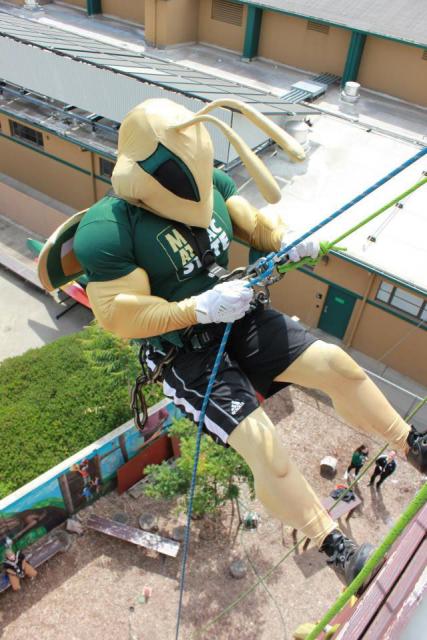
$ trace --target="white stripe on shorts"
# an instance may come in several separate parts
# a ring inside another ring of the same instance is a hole
[[[190,404],[187,399],[178,397],[175,389],[169,385],[166,381],[163,381],[163,388],[165,395],[173,399],[173,402],[177,405],[183,406],[187,413],[192,414],[197,425],[201,412]],[[205,414],[204,422],[209,431],[216,435],[226,444],[229,434],[223,430],[220,426],[213,421]],[[199,393],[193,390],[188,390],[184,384],[184,388],[188,391],[198,396],[203,397]]]
[[[179,381],[182,385],[185,391],[192,393],[196,395],[203,400],[204,396],[198,392],[194,389],[190,389],[186,386],[185,382],[177,373],[173,366],[171,369],[174,375]],[[240,424],[234,417],[229,414],[219,405],[215,401],[210,398],[209,402],[220,412],[224,414],[226,417],[237,425]]]

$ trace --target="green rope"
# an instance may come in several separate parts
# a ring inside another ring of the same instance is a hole
[[[250,556],[250,554],[244,543],[243,537],[244,535],[244,531],[242,528],[240,535],[240,542],[242,546],[246,556],[247,561],[256,577],[264,589],[274,605],[280,616],[284,632],[284,636],[286,639],[287,631],[287,627],[285,619],[282,611],[280,607],[275,598],[271,592],[262,576],[258,571],[255,565]]]
[[[427,178],[423,178],[411,187],[373,213],[368,216],[331,242],[321,242],[320,245],[321,250],[318,258],[313,259],[309,257],[303,259],[297,262],[288,262],[282,265],[277,265],[277,271],[282,274],[298,268],[305,265],[311,266],[315,266],[320,258],[332,250],[339,251],[344,251],[345,249],[336,245],[344,239],[390,208],[395,205],[425,184],[427,183]]]
[[[324,628],[339,612],[349,600],[359,589],[370,574],[382,560],[389,549],[407,525],[415,516],[420,509],[424,506],[427,501],[427,482],[421,489],[413,499],[399,519],[386,536],[380,546],[376,549],[363,568],[353,581],[345,590],[321,620],[305,639],[308,640],[315,640],[324,629]]]
[[[424,399],[420,400],[420,401],[410,413],[405,417],[405,421],[408,422],[412,419],[412,418],[427,402],[427,395]]]

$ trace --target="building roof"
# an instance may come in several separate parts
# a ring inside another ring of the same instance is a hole
[[[205,102],[209,102],[221,98],[234,98],[247,103],[263,113],[270,116],[309,115],[314,110],[304,105],[289,104],[280,98],[259,89],[190,68],[169,60],[139,52],[125,51],[117,46],[50,26],[0,10],[0,45],[4,43],[0,50],[5,52],[4,64],[0,66],[0,73],[7,80],[21,86],[43,93],[35,83],[24,77],[28,64],[28,60],[16,55],[13,73],[7,59],[7,53],[13,54],[11,41],[29,45],[69,59],[114,72],[114,76],[126,76],[144,84],[171,92],[170,98],[177,94]],[[102,115],[119,121],[137,102],[123,104],[123,108],[110,113],[97,111]],[[52,77],[52,92],[46,87],[46,95],[65,102],[72,101],[66,95],[65,86],[63,95],[54,94],[53,85],[57,91],[58,77]],[[79,80],[81,95],[87,88],[81,72]],[[111,84],[111,95],[114,95],[114,84]],[[49,58],[45,57],[46,65]],[[46,81],[49,85],[49,77]]]
[[[302,0],[244,0],[245,4],[261,7],[295,15],[339,26],[427,47],[427,29],[426,6],[425,0],[358,0]]]

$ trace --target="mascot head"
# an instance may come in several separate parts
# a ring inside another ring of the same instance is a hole
[[[119,130],[118,157],[112,176],[112,183],[116,194],[134,204],[147,208],[160,216],[192,226],[207,228],[211,221],[213,202],[213,145],[209,134],[203,122],[209,122],[217,126],[233,145],[264,198],[271,203],[279,202],[281,195],[280,190],[275,180],[262,162],[232,128],[207,112],[220,107],[227,107],[238,111],[276,142],[296,160],[304,159],[304,151],[297,142],[276,124],[246,104],[232,99],[218,100],[207,105],[195,114],[181,105],[166,99],[150,99],[135,107],[124,119]]]

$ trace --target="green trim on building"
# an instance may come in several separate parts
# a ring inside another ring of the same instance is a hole
[[[263,11],[259,8],[252,5],[247,5],[247,18],[244,43],[242,56],[244,60],[248,61],[257,56]]]
[[[312,21],[349,31],[354,31],[351,27],[346,25],[325,20],[317,16],[307,15],[266,6],[265,4],[247,3],[246,0],[232,0],[238,3],[246,5],[248,7],[255,7],[262,10]],[[375,32],[357,30],[361,33],[396,42],[423,49],[427,49],[427,43],[421,43],[407,40],[400,38],[389,36]]]
[[[100,0],[86,0],[87,9],[87,13],[89,17],[90,16],[103,13],[102,12],[102,1]]]
[[[344,70],[341,82],[342,86],[348,81],[356,81],[357,79],[360,65],[366,40],[366,34],[357,31],[353,31],[351,37],[349,46]]]
[[[424,324],[420,324],[421,321],[413,320],[406,317],[402,315],[398,312],[393,309],[378,302],[374,300],[368,299],[367,304],[377,308],[406,322],[411,324],[416,327],[422,330],[427,331],[427,327],[424,322]]]
[[[333,286],[341,290],[345,293],[350,294],[355,297],[359,300],[363,300],[363,296],[353,291],[334,282],[319,275],[313,271],[303,267],[299,267],[298,271],[302,272],[306,275],[308,275],[328,285]]]
[[[48,158],[58,162],[68,167],[84,174],[90,177],[91,176],[91,172],[67,161],[59,157],[54,155],[47,152],[42,149],[11,136],[5,134],[0,131],[0,138],[3,138],[7,140],[18,144]],[[93,175],[96,179],[108,184],[111,184],[111,181],[102,176],[95,174]]]

